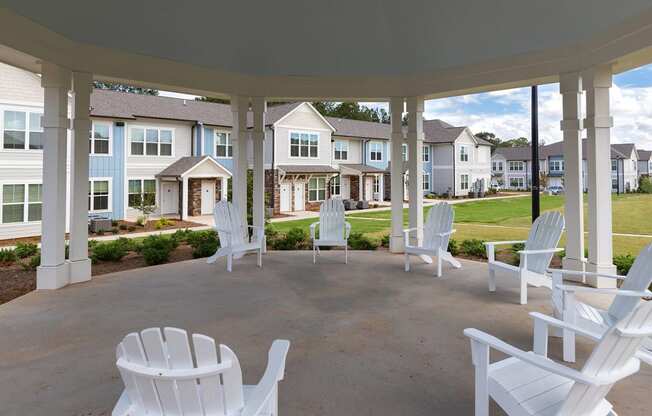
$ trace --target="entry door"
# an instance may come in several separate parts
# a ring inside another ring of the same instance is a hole
[[[370,201],[374,200],[373,199],[373,177],[369,176],[365,177],[365,200]]]
[[[305,195],[304,188],[304,183],[295,183],[294,186],[294,210],[297,211],[301,211],[305,210],[304,195]]]
[[[201,215],[208,215],[213,213],[213,211],[216,199],[215,198],[215,183],[210,180],[202,180],[201,185]]]
[[[177,182],[161,182],[161,213],[165,215],[168,214],[178,214],[178,208],[179,202],[178,191],[179,187]]]
[[[286,183],[280,184],[280,211],[287,212],[291,210],[290,208],[291,204],[290,202],[291,200],[290,184]]]
[[[341,195],[342,199],[350,199],[350,177],[348,176],[341,176]]]

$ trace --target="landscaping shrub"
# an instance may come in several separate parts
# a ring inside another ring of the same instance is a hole
[[[126,244],[118,240],[114,240],[109,242],[97,244],[93,249],[90,257],[94,263],[101,261],[108,261],[117,262],[121,260],[127,253]]]
[[[457,256],[459,253],[459,247],[458,242],[454,239],[450,238],[448,244],[448,251],[450,252],[452,256]]]
[[[645,193],[649,194],[652,193],[652,181],[649,177],[645,176],[642,176],[639,182],[639,190],[641,193]]]
[[[354,250],[376,250],[380,244],[375,240],[371,239],[363,234],[359,232],[354,232],[350,234],[348,241],[349,247]]]
[[[187,229],[180,229],[174,232],[171,236],[172,239],[176,241],[177,245],[181,243],[189,242],[190,238],[196,233],[192,231],[186,228]]]
[[[525,250],[525,243],[516,243],[511,246],[511,251],[516,254],[518,254],[518,250],[519,251]]]
[[[128,252],[131,251],[135,252],[139,252],[141,247],[140,243],[133,239],[122,237],[121,237],[114,241],[114,244],[118,245],[123,249]]]
[[[629,254],[625,255],[620,255],[614,256],[613,260],[614,264],[617,268],[618,274],[622,275],[626,275],[629,271],[635,260],[635,257]]]
[[[113,227],[111,230],[112,234],[114,234],[114,235],[119,233],[119,229],[117,227]]]
[[[173,221],[170,220],[164,217],[163,217],[159,219],[158,219],[155,224],[155,227],[157,230],[173,224]]]
[[[121,230],[126,231],[124,230],[128,230],[128,226],[125,224],[120,224],[118,228]]]
[[[146,220],[144,216],[139,216],[136,220],[136,224],[139,226],[144,227]]]
[[[461,252],[466,255],[475,257],[486,258],[486,252],[483,240],[475,239],[468,239],[462,241],[460,248]]]
[[[113,220],[111,222],[112,227],[117,227],[119,223],[117,222],[119,221]]]
[[[206,230],[192,233],[188,239],[188,243],[193,249],[193,258],[199,258],[211,256],[215,253],[219,246],[219,241],[217,233],[213,230]]]
[[[175,249],[176,243],[173,239],[165,236],[157,235],[151,235],[143,240],[141,252],[147,265],[155,265],[164,263],[168,261],[171,251]]]
[[[5,263],[9,264],[14,263],[17,259],[18,257],[13,249],[3,249],[1,250],[0,251],[0,263]]]
[[[390,247],[390,235],[388,234],[384,234],[381,238],[380,243],[381,247],[388,248]]]
[[[21,267],[25,270],[31,271],[35,271],[40,264],[40,255],[37,255],[30,258],[30,259],[25,262],[21,262]]]
[[[301,228],[296,227],[289,230],[287,234],[281,237],[277,238],[274,244],[274,249],[281,250],[298,250],[305,249],[309,247],[309,236],[308,232]],[[268,242],[269,245],[269,239]]]
[[[132,232],[136,230],[136,227],[134,226],[128,226],[127,229],[129,232]]]
[[[22,259],[36,255],[38,252],[38,246],[33,243],[22,243],[17,243],[14,251],[17,257]]]

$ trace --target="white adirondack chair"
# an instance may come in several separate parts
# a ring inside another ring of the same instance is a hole
[[[627,314],[640,302],[637,298],[623,295],[624,291],[645,292],[652,283],[652,243],[641,251],[626,276],[612,275],[596,273],[555,269],[550,270],[553,277],[553,291],[552,299],[555,316],[592,334],[599,339],[612,324]],[[620,289],[605,289],[563,285],[563,274],[573,275],[595,276],[623,280]],[[615,295],[611,305],[608,310],[603,310],[577,300],[575,296],[575,292]],[[565,361],[575,362],[575,334],[571,331],[562,331],[563,343],[563,356]],[[647,339],[639,354],[640,358],[648,364],[652,366],[652,339]],[[647,292],[648,296],[652,296],[652,292]]]
[[[244,256],[245,252],[256,251],[258,255],[257,262],[258,267],[262,267],[262,254],[264,247],[265,238],[264,233],[264,227],[253,226],[249,226],[237,208],[230,202],[222,200],[215,205],[214,212],[214,216],[215,228],[218,234],[220,242],[220,247],[215,254],[207,259],[207,263],[215,263],[219,257],[227,256],[227,270],[231,273],[233,259],[238,259]],[[253,231],[252,236],[248,236],[250,227]]]
[[[554,211],[543,213],[532,225],[527,240],[523,241],[513,241],[491,242],[485,243],[488,258],[489,272],[489,292],[495,292],[496,288],[495,272],[499,270],[511,275],[520,280],[520,304],[527,304],[527,284],[537,287],[543,286],[551,289],[551,280],[546,274],[546,269],[548,268],[554,252],[562,251],[562,248],[557,248],[564,226],[564,218],[561,213]],[[495,246],[525,242],[525,249],[517,252],[521,255],[519,267],[495,260]]]
[[[436,277],[442,277],[442,261],[446,261],[456,268],[461,268],[460,262],[456,260],[448,250],[448,245],[451,234],[457,231],[452,228],[454,219],[454,212],[451,206],[443,201],[433,206],[429,211],[423,230],[423,241],[421,245],[410,244],[410,233],[419,231],[417,228],[403,229],[404,238],[405,272],[410,271],[410,255],[417,255],[425,262],[429,264],[433,262],[430,256],[437,256],[437,264]]]
[[[350,234],[351,226],[345,219],[345,212],[342,200],[338,198],[332,198],[322,202],[320,209],[320,221],[310,224],[310,233],[313,246],[313,263],[316,263],[316,255],[320,254],[319,247],[321,246],[344,247],[345,253],[345,264],[348,264],[348,239]],[[316,237],[316,230],[317,224],[319,227],[319,238]]]
[[[234,352],[225,345],[219,345],[219,362],[215,342],[211,337],[193,333],[191,348],[186,331],[175,328],[150,328],[138,333],[129,333],[117,347],[117,363],[125,388],[113,410],[112,416],[151,416],[176,415],[231,416],[278,415],[277,404],[278,382],[284,378],[285,361],[290,343],[286,340],[275,340],[269,351],[267,369],[257,386],[243,386],[240,364]],[[193,360],[192,348],[196,365]]]
[[[581,335],[587,335],[581,329],[550,317],[536,313],[530,313],[535,319],[534,353],[523,351],[477,329],[465,329],[464,334],[471,339],[472,358],[475,369],[475,416],[485,416],[489,415],[489,398],[493,398],[508,415],[568,416],[572,415],[593,416],[616,415],[611,405],[605,398],[615,383],[639,371],[640,363],[636,353],[646,337],[652,335],[652,302],[644,302],[616,322],[606,332],[580,371],[555,362],[547,357],[547,335],[549,326],[574,331]],[[490,364],[490,347],[511,357]]]

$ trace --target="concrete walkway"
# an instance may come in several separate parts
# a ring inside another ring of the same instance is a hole
[[[175,326],[214,337],[218,343],[228,344],[240,358],[246,383],[256,383],[265,368],[268,348],[276,337],[291,340],[285,379],[279,386],[281,416],[364,415],[382,416],[443,415],[471,415],[473,411],[473,375],[469,342],[462,334],[464,327],[477,327],[528,351],[532,344],[532,324],[528,311],[550,312],[549,290],[532,288],[528,306],[519,306],[517,282],[499,275],[497,293],[487,293],[487,264],[465,261],[461,270],[444,269],[444,279],[433,278],[433,267],[414,262],[413,272],[403,273],[403,258],[382,252],[350,252],[349,265],[344,265],[342,251],[324,251],[315,266],[310,252],[271,252],[264,257],[264,269],[255,268],[255,255],[236,262],[233,273],[226,273],[223,260],[211,266],[200,260],[164,265],[97,277],[92,281],[58,290],[33,292],[0,307],[0,414],[28,416],[77,415],[92,416],[109,415],[123,387],[115,365],[115,347],[125,334],[153,326]],[[608,397],[621,415],[649,415],[651,400],[652,369],[643,365],[639,373],[616,385]],[[584,361],[592,345],[578,338],[578,359]],[[561,347],[558,338],[550,342],[551,358],[560,359]],[[494,408],[491,415],[504,414]]]

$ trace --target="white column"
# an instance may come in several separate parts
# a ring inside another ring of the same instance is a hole
[[[183,220],[187,220],[188,216],[188,212],[189,194],[190,193],[189,186],[189,181],[187,177],[183,177],[182,180],[182,198],[181,219]]]
[[[222,177],[221,180],[221,200],[226,201],[228,198],[228,178],[226,177]]]
[[[363,180],[364,182],[364,177],[363,175],[359,175],[358,178],[358,185],[359,189],[358,192],[359,198],[357,198],[361,201],[363,201],[365,200],[364,189],[364,185]]]
[[[561,127],[563,135],[565,206],[566,242],[566,255],[563,261],[563,268],[578,271],[584,271],[586,260],[584,256],[584,226],[583,203],[582,168],[582,136],[581,132],[583,128],[581,117],[582,80],[578,72],[560,74],[560,92],[562,96],[563,116]],[[566,277],[571,280],[584,280],[575,278]]]
[[[253,195],[253,225],[262,227],[265,223],[265,207],[264,160],[265,124],[266,101],[264,97],[255,97],[252,99],[253,121],[253,154],[254,162]]]
[[[404,98],[400,97],[392,97],[390,102],[391,124],[391,148],[390,152],[391,158],[391,216],[392,222],[391,227],[390,250],[393,253],[400,253],[404,251],[403,236],[403,190],[402,147],[403,142],[402,121],[402,117],[404,110]]]
[[[69,254],[70,284],[91,280],[91,262],[88,256],[88,202],[89,168],[88,141],[91,124],[89,116],[90,110],[90,96],[92,88],[92,75],[88,73],[74,72],[72,76],[73,86],[73,108],[71,155],[70,192],[70,223]]]
[[[408,144],[409,196],[409,224],[410,228],[419,228],[418,232],[412,234],[415,239],[412,244],[416,244],[422,240],[423,214],[423,163],[422,159],[424,134],[423,133],[423,119],[424,101],[423,97],[407,97],[408,128],[407,139]]]
[[[67,69],[45,62],[42,66],[42,85],[44,89],[44,111],[43,122],[44,138],[43,161],[43,192],[42,215],[41,264],[37,270],[37,289],[56,289],[69,284],[69,272],[68,265],[65,261],[66,188],[67,130],[69,126],[67,115],[71,73]]]
[[[379,176],[378,174],[379,192],[379,202],[383,202],[384,200],[384,174],[380,174]]]
[[[231,108],[233,116],[233,126],[231,135],[233,144],[233,156],[234,164],[232,181],[232,198],[234,205],[238,206],[244,218],[246,218],[247,208],[247,170],[248,166],[247,155],[247,114],[249,107],[249,99],[245,97],[233,96],[231,99]]]
[[[587,271],[616,274],[616,268],[613,264],[612,253],[612,222],[610,132],[613,122],[610,113],[609,95],[612,82],[612,72],[610,66],[600,66],[588,69],[582,78],[584,90],[586,91],[586,116],[584,124],[587,130],[587,142],[589,218],[589,257],[587,265]],[[611,279],[599,278],[587,279],[587,283],[599,287],[615,287],[616,282]]]

